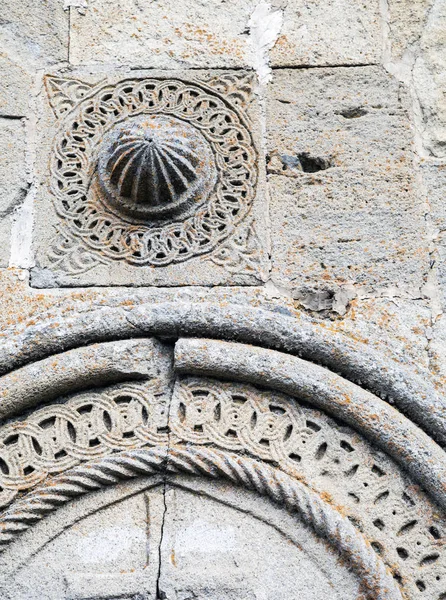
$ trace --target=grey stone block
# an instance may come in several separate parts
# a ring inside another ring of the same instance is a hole
[[[365,3],[359,3],[354,0],[329,0],[325,2],[314,0],[294,0],[288,3],[281,0],[274,0],[272,5],[283,9],[283,25],[276,43],[270,53],[271,65],[276,66],[321,65],[338,65],[361,64],[379,62],[381,57],[381,23],[379,2],[375,0]]]
[[[251,14],[257,4],[256,0],[238,0],[229,4],[220,0],[185,0],[174,8],[170,0],[163,0],[155,2],[140,2],[133,0],[119,4],[119,10],[107,0],[94,0],[84,14],[72,10],[71,33],[71,60],[74,65],[91,64],[107,64],[131,66],[142,68],[228,68],[249,66],[251,61],[246,28]]]
[[[402,59],[415,50],[416,46],[420,39],[426,22],[426,17],[429,10],[432,6],[435,0],[388,0],[388,22],[389,26],[388,33],[391,45],[391,51],[392,59],[397,61]]]
[[[357,284],[370,291],[380,288],[395,288],[402,294],[418,298],[428,270],[428,252],[424,215],[426,207],[414,175],[408,100],[398,83],[378,67],[352,69],[323,69],[300,71],[284,70],[277,74],[270,88],[267,112],[268,168],[270,175],[273,280],[279,285],[291,290],[295,298],[303,298],[316,287],[334,294],[340,285]]]
[[[37,71],[47,66],[67,60],[68,54],[68,14],[64,9],[63,2],[58,0],[46,0],[38,3],[33,0],[3,0],[0,9],[0,114],[23,116],[29,114],[29,104]]]
[[[445,98],[446,78],[444,66],[446,59],[446,6],[442,0],[435,0],[430,10],[426,13],[423,31],[414,57],[413,74],[413,81],[416,97],[421,110],[421,134],[427,153],[437,157],[446,157],[446,151],[446,102]]]
[[[8,267],[9,259],[11,226],[15,210],[22,202],[26,195],[28,187],[28,176],[25,158],[25,134],[24,123],[18,119],[11,120],[0,118],[0,150],[2,157],[0,164],[0,237],[1,241],[0,250],[0,267]]]

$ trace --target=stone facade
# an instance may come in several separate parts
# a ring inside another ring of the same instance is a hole
[[[0,229],[0,600],[153,600],[228,599],[446,600],[446,356],[445,130],[446,12],[442,0],[330,1],[190,0],[176,4],[162,0],[46,0],[41,2],[6,0],[0,8]]]

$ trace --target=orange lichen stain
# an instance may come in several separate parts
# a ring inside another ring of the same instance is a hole
[[[175,555],[175,551],[176,550],[172,549],[170,557],[171,562],[174,567],[177,567],[177,564]]]

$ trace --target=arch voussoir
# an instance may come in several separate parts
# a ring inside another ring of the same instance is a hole
[[[296,357],[272,350],[230,342],[202,339],[189,338],[179,340],[175,349],[175,368],[180,373],[221,378],[227,380],[241,381],[280,391],[316,406],[347,423],[357,430],[387,453],[424,487],[442,508],[446,510],[446,454],[427,434],[394,408],[369,392],[322,367]]]

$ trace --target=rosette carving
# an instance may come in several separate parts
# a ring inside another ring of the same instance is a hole
[[[92,88],[66,116],[55,138],[51,162],[51,191],[54,198],[56,211],[63,221],[66,232],[64,244],[76,240],[97,262],[122,261],[135,265],[159,267],[181,262],[212,252],[219,244],[234,234],[234,230],[249,214],[255,195],[257,180],[257,154],[246,118],[241,110],[209,86],[174,79],[136,78]],[[52,253],[63,258],[67,250],[58,246]]]
[[[124,121],[112,130],[102,146],[98,162],[99,178],[105,192],[108,203],[119,212],[143,220],[161,217],[184,209],[208,196],[212,185],[215,168],[212,152],[201,134],[193,127],[177,119],[160,116],[144,116]]]

